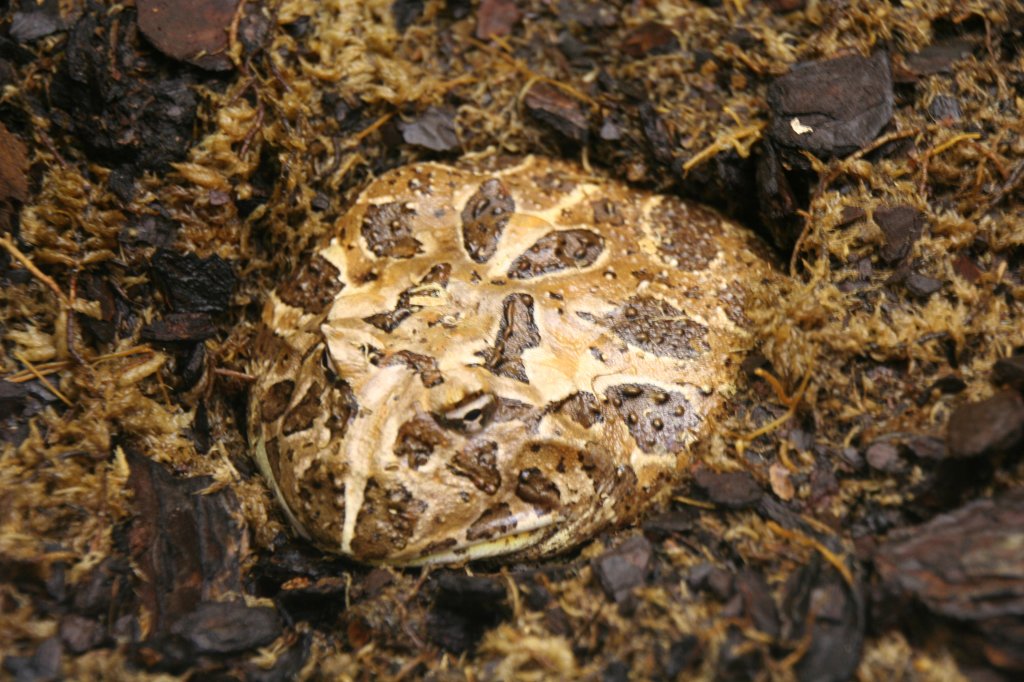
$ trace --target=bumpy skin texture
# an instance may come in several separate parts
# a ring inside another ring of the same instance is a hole
[[[268,298],[252,360],[251,440],[257,460],[294,527],[323,548],[365,561],[407,564],[459,561],[493,556],[538,557],[572,547],[605,527],[630,520],[686,465],[688,448],[705,433],[728,392],[750,341],[744,309],[752,290],[775,277],[756,238],[706,208],[591,177],[574,164],[533,157],[475,169],[428,163],[394,169],[371,184],[337,225],[336,234]]]

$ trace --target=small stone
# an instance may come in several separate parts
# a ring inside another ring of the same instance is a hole
[[[421,116],[410,122],[399,122],[399,128],[402,133],[404,141],[408,144],[419,146],[433,151],[442,152],[458,149],[460,145],[456,132],[453,111],[436,107],[430,107]]]
[[[795,489],[789,471],[786,467],[779,464],[773,464],[769,469],[769,477],[772,490],[782,501],[788,501],[792,499],[795,493]]]
[[[869,446],[865,454],[865,458],[870,466],[875,470],[887,473],[896,473],[900,471],[904,468],[904,464],[899,454],[899,449],[891,443],[885,442],[877,442]]]
[[[652,545],[642,536],[635,536],[592,560],[591,565],[598,580],[607,595],[618,603],[626,599],[632,589],[644,583],[648,573],[653,554]]]

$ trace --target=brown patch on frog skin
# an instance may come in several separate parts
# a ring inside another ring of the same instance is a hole
[[[363,559],[370,560],[383,558],[405,548],[416,530],[418,521],[428,506],[426,502],[415,499],[405,487],[399,484],[386,489],[371,478],[364,489],[363,502],[356,519],[355,534],[351,543],[352,552]]]
[[[577,392],[557,402],[549,404],[545,412],[550,413],[558,412],[567,415],[575,422],[586,428],[589,428],[603,421],[603,413],[599,402],[594,394],[587,392]]]
[[[314,382],[309,388],[298,404],[287,413],[282,424],[282,434],[286,436],[311,428],[316,418],[322,412],[321,395],[322,389],[320,383]]]
[[[450,549],[459,543],[455,538],[450,537],[441,540],[435,541],[423,547],[420,551],[421,554],[426,556]]]
[[[413,314],[422,310],[422,306],[409,303],[415,294],[427,295],[423,288],[425,285],[436,284],[443,288],[447,288],[451,270],[450,263],[441,263],[432,267],[428,273],[421,278],[417,284],[405,290],[400,294],[395,307],[392,311],[379,313],[363,318],[364,321],[385,332],[391,333],[406,319]]]
[[[288,380],[283,380],[274,384],[266,391],[262,401],[260,414],[263,422],[271,422],[275,420],[283,414],[290,403],[294,391],[295,385],[294,381]]]
[[[384,366],[403,365],[413,370],[419,377],[424,387],[429,388],[436,386],[444,382],[444,378],[438,369],[436,360],[432,357],[406,350],[402,350],[389,356],[383,364]]]
[[[701,422],[700,417],[694,413],[690,404],[680,392],[667,391],[653,385],[635,384],[624,384],[610,388],[604,393],[626,424],[631,435],[643,452],[648,453],[657,451],[659,446],[670,454],[679,453],[688,443],[682,433],[696,428]]]
[[[501,235],[515,210],[515,201],[504,184],[498,178],[491,178],[482,183],[474,194],[470,197],[461,214],[463,243],[471,259],[477,263],[486,263],[496,252]]]
[[[325,402],[330,407],[330,415],[325,423],[330,432],[332,440],[339,442],[346,434],[351,420],[358,411],[358,404],[354,393],[348,383],[342,379],[334,378],[328,391]]]
[[[339,280],[340,271],[319,254],[314,254],[304,265],[277,290],[278,298],[288,305],[313,314],[322,314],[330,305],[345,285]]]
[[[560,502],[560,494],[558,486],[537,467],[531,467],[520,471],[517,482],[516,495],[521,499],[546,511],[554,509]]]
[[[471,542],[489,539],[506,534],[517,527],[518,521],[507,503],[501,503],[484,511],[472,524],[466,531],[466,539]]]
[[[393,449],[395,456],[401,459],[406,459],[410,468],[415,469],[426,464],[436,448],[448,446],[449,442],[442,430],[437,427],[433,420],[419,416],[402,424],[399,428]]]
[[[321,542],[329,545],[335,543],[343,531],[345,516],[345,494],[346,486],[343,477],[332,476],[331,471],[321,459],[315,459],[297,484],[301,502],[297,510],[292,502],[293,513],[297,512],[304,521],[304,527],[313,530]]]
[[[361,225],[361,233],[371,251],[376,257],[410,258],[421,252],[422,243],[411,235],[416,230],[413,224],[417,216],[415,209],[403,202],[391,202],[384,204],[368,206]]]
[[[618,227],[625,225],[625,217],[623,216],[621,204],[609,200],[605,198],[596,200],[591,202],[594,223],[602,224],[606,224]]]
[[[600,321],[623,340],[646,351],[659,355],[681,359],[693,359],[710,348],[705,340],[708,331],[705,326],[689,318],[665,301],[645,296],[635,296]]]
[[[512,262],[507,273],[510,278],[523,280],[572,268],[581,269],[591,265],[597,260],[604,248],[604,238],[592,231],[583,229],[551,231],[542,237]]]
[[[494,346],[476,354],[485,359],[484,366],[496,375],[511,378],[529,384],[522,358],[522,352],[528,348],[539,346],[541,338],[533,317],[534,299],[529,294],[517,293],[506,297],[503,302],[503,312]]]
[[[615,479],[609,496],[614,502],[615,519],[631,518],[636,514],[640,505],[640,500],[646,499],[646,495],[641,495],[638,489],[638,478],[635,471],[629,464],[616,467],[615,474]]]
[[[704,271],[715,258],[720,248],[720,228],[722,218],[701,206],[682,202],[672,197],[665,197],[650,212],[649,218],[652,232],[659,244],[658,251],[662,259],[680,269],[688,271]],[[678,226],[683,224],[692,225],[691,229],[680,231]]]
[[[448,467],[454,474],[468,478],[478,489],[489,495],[495,495],[501,486],[501,474],[497,466],[498,444],[492,441],[478,441],[470,443],[454,457]]]

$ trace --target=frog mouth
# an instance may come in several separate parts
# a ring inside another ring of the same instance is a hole
[[[549,514],[533,520],[526,525],[518,525],[513,531],[493,537],[464,544],[458,544],[435,551],[403,557],[392,557],[375,563],[404,567],[413,567],[444,564],[457,564],[489,559],[500,556],[504,558],[517,555],[568,530],[560,524],[557,515]]]

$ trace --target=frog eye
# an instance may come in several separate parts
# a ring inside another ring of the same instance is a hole
[[[434,416],[439,425],[445,428],[467,433],[475,433],[481,431],[489,424],[493,417],[497,406],[497,401],[493,395],[488,393],[477,393],[466,397],[442,413]]]

